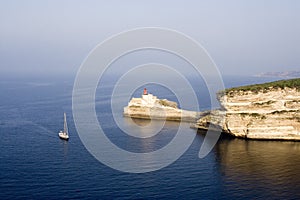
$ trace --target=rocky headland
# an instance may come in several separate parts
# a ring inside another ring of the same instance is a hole
[[[170,101],[166,99],[160,99],[153,95],[146,92],[144,93],[141,98],[132,98],[128,104],[124,109],[124,116],[133,118],[146,119],[158,119],[174,121],[195,122],[200,118],[200,112],[190,111],[179,109],[176,102]]]
[[[195,128],[206,129],[210,126],[225,133],[241,138],[258,139],[296,140],[300,140],[300,79],[291,79],[263,84],[253,85],[228,89],[218,94],[218,98],[221,104],[222,108],[208,113],[203,117],[200,118],[194,126]]]

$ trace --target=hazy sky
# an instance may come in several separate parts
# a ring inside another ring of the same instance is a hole
[[[90,51],[99,43],[111,35],[133,28],[153,26],[174,29],[191,36],[205,47],[223,74],[255,74],[268,71],[300,70],[300,1],[284,0],[259,0],[219,1],[155,0],[147,1],[139,0],[79,1],[71,0],[67,1],[59,0],[42,1],[38,0],[15,1],[11,0],[1,0],[0,5],[0,71],[3,75],[7,73],[16,74],[66,74],[75,75],[81,63]]]

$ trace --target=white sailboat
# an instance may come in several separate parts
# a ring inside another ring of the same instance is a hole
[[[59,134],[58,134],[61,139],[68,140],[69,139],[68,130],[66,117],[66,113],[64,113],[64,130],[59,132]]]

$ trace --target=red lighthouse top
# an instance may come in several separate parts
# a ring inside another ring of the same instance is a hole
[[[148,94],[147,89],[145,87],[144,90],[143,94],[146,95]]]

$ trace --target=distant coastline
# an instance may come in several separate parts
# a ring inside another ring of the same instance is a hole
[[[284,71],[282,72],[265,72],[255,75],[255,77],[275,77],[287,79],[294,78],[300,78],[300,71]]]

